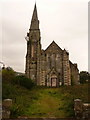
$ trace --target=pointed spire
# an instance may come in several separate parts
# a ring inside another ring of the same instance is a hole
[[[35,4],[33,13],[32,20],[38,20],[37,11],[36,2]]]
[[[36,1],[35,4],[33,13],[31,23],[30,29],[39,29],[39,22],[37,12]]]

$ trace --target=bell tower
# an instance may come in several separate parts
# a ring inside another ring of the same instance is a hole
[[[39,65],[40,63],[41,46],[41,42],[40,39],[41,39],[40,35],[39,22],[37,12],[36,2],[34,8],[34,9],[31,21],[30,30],[29,28],[29,33],[27,33],[27,39],[28,37],[27,43],[27,47],[26,62],[26,68],[25,73],[27,77],[32,79],[33,80],[37,83],[37,77],[38,77],[37,73],[39,70],[38,66],[41,66]]]

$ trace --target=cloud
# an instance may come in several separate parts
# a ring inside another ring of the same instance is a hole
[[[62,49],[65,48],[69,50],[70,57],[71,61],[76,62],[77,62],[80,70],[87,70],[88,68],[87,62],[88,58],[87,59],[88,53],[87,54],[88,38],[88,4],[86,0],[84,2],[76,1],[78,2],[65,1],[63,2],[59,0],[52,0],[52,2],[47,0],[37,0],[37,5],[38,15],[40,22],[41,38],[42,48],[46,48],[54,39]],[[25,39],[24,39],[29,29],[33,10],[34,4],[34,0],[27,1],[29,0],[23,0],[23,2],[21,1],[13,1],[15,2],[9,1],[4,1],[3,4],[3,22],[2,26],[3,36],[3,61],[4,61],[6,65],[11,66],[17,71],[25,72],[25,57],[27,48]]]

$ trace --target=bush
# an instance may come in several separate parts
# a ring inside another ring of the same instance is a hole
[[[2,70],[2,82],[12,83],[11,82],[14,77],[15,77],[15,73],[13,69],[12,68],[8,68],[8,67]]]
[[[90,73],[86,71],[81,71],[80,74],[80,83],[84,84],[85,83],[89,82],[90,80]]]
[[[2,86],[2,99],[8,99],[6,98],[12,99],[13,97],[13,95],[17,94],[16,90],[13,86],[12,84],[7,84],[3,83]],[[15,97],[15,96],[14,95],[14,97]]]
[[[72,100],[68,100],[66,104],[65,110],[68,115],[67,116],[67,117],[74,116],[74,102]]]
[[[12,80],[13,84],[17,84],[22,86],[28,89],[31,89],[35,84],[32,80],[23,75],[19,76],[16,76],[13,80],[13,82]]]
[[[21,115],[23,114],[23,108],[19,105],[15,104],[11,107],[10,112],[11,110],[10,118],[16,118]]]

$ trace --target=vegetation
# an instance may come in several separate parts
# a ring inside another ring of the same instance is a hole
[[[81,84],[88,83],[90,80],[90,73],[86,71],[81,71],[80,74],[80,82]]]
[[[20,85],[28,89],[31,89],[34,85],[35,87],[35,84],[32,80],[28,78],[24,75],[19,75],[11,68],[5,68],[7,69],[3,69],[2,72],[2,80],[3,86],[5,83],[9,83],[10,85],[10,83],[14,85],[15,84]]]
[[[2,87],[4,87],[3,92],[3,98],[9,98],[13,99],[13,105],[11,109],[11,118],[15,118],[19,116],[36,117],[73,117],[74,115],[74,108],[73,110],[74,104],[74,99],[80,98],[84,102],[88,102],[88,92],[87,84],[83,84],[78,86],[63,86],[59,88],[54,88],[34,87],[30,90],[29,90],[24,87],[22,87],[18,85],[7,84]]]
[[[13,84],[17,84],[22,86],[28,89],[31,89],[35,84],[32,80],[23,75],[19,76],[14,77],[13,81],[12,82]]]
[[[87,84],[83,84],[75,86],[62,86],[59,88],[50,88],[42,87],[38,86],[38,87],[34,85],[34,83],[29,79],[24,76],[17,76],[12,72],[14,72],[11,68],[11,72],[10,69],[8,72],[4,70],[3,72],[2,70],[3,78],[3,82],[2,86],[3,90],[2,96],[4,100],[5,99],[9,98],[13,100],[13,104],[11,108],[11,118],[16,118],[20,116],[35,117],[63,117],[61,118],[68,117],[73,117],[74,115],[74,108],[73,110],[74,104],[74,99],[80,98],[84,102],[88,102],[88,86]],[[7,79],[6,77],[7,74]]]
[[[15,76],[15,73],[13,69],[9,67],[5,68],[2,70],[2,76],[3,82],[8,83],[10,83]]]

